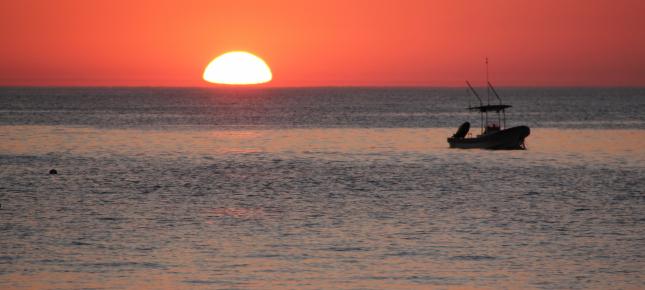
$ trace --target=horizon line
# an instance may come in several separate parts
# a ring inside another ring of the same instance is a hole
[[[416,88],[421,89],[426,89],[439,88],[448,89],[467,88],[467,86],[447,85],[330,85],[300,86],[279,86],[261,85],[241,85],[185,86],[163,85],[0,85],[0,88],[172,88],[177,89],[181,88],[202,89],[309,89],[332,88],[359,88],[400,89],[405,88],[412,89]],[[645,85],[499,85],[500,88],[577,88],[594,89],[613,88],[636,89],[645,89]],[[485,85],[476,85],[475,88],[486,87]]]

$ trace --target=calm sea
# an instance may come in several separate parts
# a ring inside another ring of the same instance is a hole
[[[478,131],[479,116],[463,109],[478,102],[463,89],[389,88],[209,89],[201,88],[0,88],[0,289],[645,289],[645,94],[645,89],[499,88],[504,102],[514,106],[506,114],[508,126],[525,125],[532,127],[525,151],[449,150],[446,138],[468,119]],[[47,174],[54,167],[58,175]]]

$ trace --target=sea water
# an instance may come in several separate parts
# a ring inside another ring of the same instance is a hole
[[[507,126],[530,125],[526,151],[450,150],[446,140],[463,121],[471,121],[474,133],[479,131],[480,116],[464,109],[480,103],[463,89],[403,88],[303,88],[279,89],[135,88],[0,88],[0,289],[642,289],[645,285],[645,115],[645,89],[499,88],[504,102],[514,106],[506,114]],[[484,103],[499,101],[484,93]],[[54,167],[57,175],[47,174]]]

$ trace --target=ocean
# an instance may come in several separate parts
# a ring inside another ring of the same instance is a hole
[[[0,87],[0,289],[645,289],[645,88],[498,88],[504,102],[513,106],[506,113],[507,126],[526,125],[532,129],[524,150],[502,151],[449,149],[446,140],[466,120],[479,132],[479,115],[464,109],[479,102],[463,88],[18,88]]]

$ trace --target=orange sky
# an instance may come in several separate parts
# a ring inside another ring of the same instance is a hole
[[[247,50],[263,58],[272,69],[274,77],[269,86],[462,86],[465,78],[480,84],[485,78],[484,57],[491,59],[491,80],[498,85],[555,86],[645,86],[645,1],[559,0],[416,1],[412,0],[386,1],[333,1],[329,0],[263,1],[53,1],[0,0],[0,85],[213,86],[201,79],[203,68],[216,56],[229,50]]]

